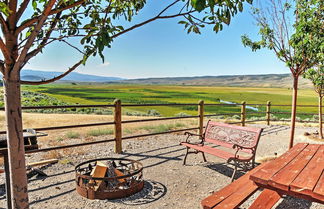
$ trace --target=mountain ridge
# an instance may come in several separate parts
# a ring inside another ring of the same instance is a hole
[[[161,85],[178,85],[209,86],[215,86],[252,87],[270,87],[291,88],[293,80],[290,74],[260,74],[256,75],[231,75],[209,76],[181,77],[166,77],[148,78],[132,79],[122,80],[111,82],[114,83],[126,84]],[[299,88],[312,88],[312,83],[308,80],[300,77],[299,82]]]
[[[293,79],[290,74],[263,74],[241,75],[235,75],[203,76],[199,76],[169,77],[158,77],[148,78],[128,79],[117,77],[95,76],[96,75],[83,74],[75,72],[72,72],[61,80],[57,81],[61,83],[68,82],[87,82],[92,83],[92,82],[104,84],[131,84],[154,85],[162,85],[205,86],[218,86],[249,87],[268,87],[291,88]],[[45,79],[49,79],[61,74],[61,72],[49,71],[43,71],[24,69],[21,74],[21,79],[24,80],[40,81]],[[299,82],[299,88],[313,88],[312,83],[308,80],[300,77]]]
[[[75,82],[103,82],[116,81],[124,79],[125,78],[115,77],[99,76],[87,74],[84,74],[76,72],[71,72],[66,76],[59,80],[66,82],[66,81]],[[62,74],[62,72],[50,71],[43,71],[37,70],[23,69],[21,72],[21,80],[38,81],[50,79],[61,74]]]

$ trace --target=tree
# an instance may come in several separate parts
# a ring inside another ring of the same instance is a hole
[[[261,37],[261,41],[253,41],[246,35],[242,36],[242,41],[244,45],[249,47],[254,51],[262,48],[266,48],[274,51],[279,60],[284,61],[290,70],[293,78],[293,91],[291,117],[291,127],[289,148],[293,147],[294,136],[295,130],[298,81],[299,76],[306,70],[317,64],[318,60],[317,59],[323,51],[323,21],[322,17],[323,9],[323,2],[320,0],[297,0],[293,1],[285,0],[269,0],[269,6],[263,9],[262,5],[258,8],[253,8],[253,14],[259,28],[259,33]],[[295,18],[294,24],[290,21],[291,16]],[[295,2],[294,8],[292,2]]]
[[[303,76],[308,79],[313,83],[315,92],[318,94],[318,99],[319,97],[318,104],[319,124],[319,130],[320,138],[323,139],[323,129],[322,125],[323,121],[322,112],[322,101],[324,94],[324,64],[320,64],[317,68],[313,68],[306,71]]]
[[[3,75],[5,108],[6,114],[8,149],[10,167],[12,206],[16,208],[28,208],[27,181],[26,177],[21,109],[20,84],[27,84],[35,85],[49,83],[60,79],[86,62],[89,57],[98,55],[104,60],[103,51],[105,47],[111,47],[113,40],[119,36],[156,20],[179,17],[183,19],[178,23],[184,25],[188,32],[200,33],[200,29],[206,25],[213,25],[213,30],[217,32],[222,29],[224,24],[229,24],[233,16],[243,9],[244,1],[251,3],[252,0],[178,0],[161,1],[166,6],[151,18],[127,28],[123,27],[122,22],[132,22],[132,18],[143,9],[146,4],[146,0],[50,0],[46,1],[42,0],[5,0],[0,2],[0,22],[1,28],[0,47],[3,57],[0,63],[0,70]],[[81,58],[62,74],[49,80],[38,81],[20,81],[20,72],[26,63],[32,58],[44,52],[47,47],[59,42],[67,44],[81,54]],[[77,45],[75,40],[80,41]]]

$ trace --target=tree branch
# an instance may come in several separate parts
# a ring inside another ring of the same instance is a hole
[[[7,23],[3,17],[1,13],[0,16],[0,23],[3,29],[4,29],[4,33],[7,33],[8,31],[8,27]]]
[[[2,60],[0,60],[0,71],[4,76],[4,61]]]
[[[16,23],[17,23],[26,9],[30,1],[31,0],[25,0],[21,3],[16,15]]]
[[[39,81],[25,81],[21,80],[20,82],[21,84],[34,85],[47,84],[58,80],[64,77],[70,73],[71,72],[75,70],[78,66],[82,64],[83,60],[84,59],[82,59],[73,66],[70,68],[65,72],[60,75],[55,77],[51,79]]]
[[[21,65],[23,64],[27,54],[35,39],[38,33],[42,27],[50,12],[56,1],[57,0],[50,0],[44,10],[42,15],[40,17],[37,24],[32,32],[28,39],[13,68],[12,69],[13,72],[18,71],[21,69]]]
[[[134,25],[124,30],[119,33],[116,34],[114,35],[110,37],[115,38],[125,33],[142,26],[158,19],[165,19],[172,18],[180,16],[184,16],[192,13],[196,11],[193,10],[185,13],[180,13],[175,15],[163,16],[156,16],[141,23],[137,24]]]
[[[55,9],[51,10],[48,15],[53,15],[63,11],[77,6],[80,5],[86,1],[87,0],[81,0],[72,4]],[[22,31],[37,22],[37,20],[42,16],[37,16],[39,17],[34,17],[26,21],[19,26],[16,31],[16,35],[17,35]]]
[[[9,6],[10,14],[9,12],[8,20],[9,30],[14,30],[16,26],[16,14],[17,4],[17,0],[10,0],[9,2]]]
[[[7,47],[3,41],[3,40],[0,36],[0,48],[5,59],[10,60],[12,60],[10,53]]]
[[[181,0],[177,0],[175,1],[164,8],[157,16],[160,16],[171,7],[176,4],[176,3],[180,1]]]
[[[27,63],[29,59],[30,59],[35,56],[46,46],[49,39],[53,31],[57,24],[60,19],[61,13],[58,13],[54,19],[54,20],[51,24],[51,25],[42,41],[38,46],[38,47],[26,55],[25,61],[23,62]]]

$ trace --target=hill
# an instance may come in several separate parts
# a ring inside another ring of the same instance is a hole
[[[83,74],[75,72],[71,72],[70,74],[60,80],[60,81],[85,82],[105,82],[122,80],[122,78],[116,77],[108,77],[91,75],[87,74]],[[25,69],[21,71],[21,78],[22,80],[35,81],[40,81],[46,79],[52,78],[61,74],[61,72],[43,71]]]
[[[118,83],[133,84],[139,84],[162,85],[181,85],[204,86],[216,86],[251,87],[270,87],[291,88],[292,84],[292,79],[290,74],[265,74],[261,75],[235,75],[213,76],[189,77],[172,77],[156,78],[134,79],[123,80],[117,81]],[[310,81],[301,77],[299,87],[302,88],[312,88],[312,85]]]

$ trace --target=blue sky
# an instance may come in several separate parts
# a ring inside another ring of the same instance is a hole
[[[224,27],[223,31],[216,34],[210,27],[203,29],[201,35],[193,34],[187,34],[182,25],[176,24],[180,19],[159,20],[132,31],[117,38],[112,44],[112,48],[106,49],[104,54],[106,59],[104,64],[100,58],[90,58],[86,65],[79,68],[76,72],[96,75],[113,76],[128,78],[164,77],[220,75],[258,74],[281,73],[289,73],[289,69],[281,62],[276,58],[272,51],[264,50],[253,52],[248,48],[244,47],[241,42],[241,35],[248,34],[253,39],[258,39],[257,34],[258,30],[249,12],[249,6],[245,5],[244,11],[236,16],[229,26]],[[66,46],[62,45],[54,45],[48,47],[43,54],[33,59],[24,68],[29,69],[53,71],[63,71],[73,64],[73,62],[79,59],[79,54]],[[158,13],[159,9],[163,5],[154,1],[148,1],[147,5],[134,20],[134,23],[140,22],[149,18]]]

